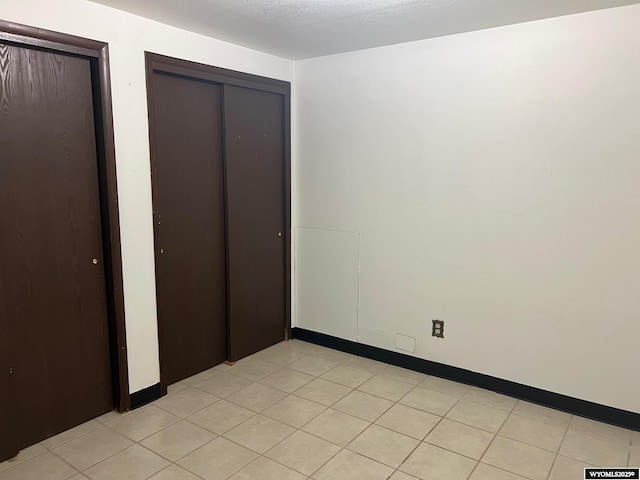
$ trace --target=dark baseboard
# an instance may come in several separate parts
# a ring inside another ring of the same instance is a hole
[[[479,387],[537,404],[629,429],[640,431],[640,414],[579,399],[506,380],[460,368],[423,359],[387,350],[377,347],[362,344],[320,333],[298,328],[292,328],[292,338],[301,340],[408,369],[462,383]]]
[[[158,399],[162,397],[161,386],[159,382],[142,390],[130,394],[130,406],[132,410],[141,407]]]

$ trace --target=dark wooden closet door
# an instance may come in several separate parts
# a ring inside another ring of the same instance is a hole
[[[230,360],[237,360],[276,343],[284,339],[285,320],[284,253],[284,135],[283,96],[272,93],[225,85],[224,94],[225,148],[227,192],[229,294]]]
[[[0,446],[0,462],[16,456],[22,445],[17,428],[17,394],[13,372],[13,367],[15,363],[14,341],[16,337],[13,327],[13,322],[9,322],[9,311],[5,296],[4,275],[0,273],[0,400]]]
[[[215,84],[159,73],[153,73],[153,143],[155,161],[153,165],[155,217],[158,321],[160,333],[161,369],[164,384],[171,384],[227,360],[224,211],[221,108],[220,87]]]
[[[13,369],[13,387],[0,386],[0,402],[10,395],[19,407],[16,415],[17,431],[9,434],[20,436],[21,447],[35,443],[112,409],[113,405],[104,276],[91,69],[90,60],[0,44],[0,277],[0,312],[7,317],[1,323],[11,337],[0,334],[1,342],[12,342],[14,347],[9,363]],[[5,382],[4,370],[0,379]]]

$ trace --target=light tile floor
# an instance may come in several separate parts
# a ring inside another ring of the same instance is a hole
[[[569,480],[582,478],[584,466],[640,466],[640,433],[585,419],[494,393],[295,340],[278,344],[232,366],[220,365],[169,387],[169,396],[125,415],[110,413],[21,451],[17,458],[0,464],[0,480],[113,480],[250,480],[387,480],[438,479],[449,480]]]

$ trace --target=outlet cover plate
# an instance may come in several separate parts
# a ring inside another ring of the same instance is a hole
[[[435,337],[440,338],[444,338],[444,322],[445,321],[433,319],[435,320],[432,320],[432,336]]]

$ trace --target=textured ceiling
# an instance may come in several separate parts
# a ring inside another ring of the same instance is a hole
[[[458,33],[600,9],[639,3],[640,0],[91,0],[96,2],[181,28],[290,59],[301,59]]]

